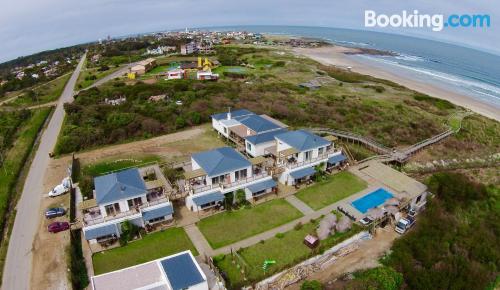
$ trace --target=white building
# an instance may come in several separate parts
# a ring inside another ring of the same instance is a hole
[[[186,190],[189,194],[186,198],[186,206],[193,211],[197,211],[222,205],[222,202],[227,194],[234,194],[237,190],[241,189],[245,191],[247,200],[258,197],[262,195],[273,191],[277,185],[270,175],[258,164],[254,164],[231,147],[223,147],[212,150],[193,154],[191,160],[192,170],[185,174],[186,184]]]
[[[121,232],[121,223],[127,220],[140,227],[150,224],[171,220],[173,213],[173,207],[166,195],[160,181],[160,172],[155,172],[156,180],[145,181],[146,176],[150,176],[151,172],[146,171],[140,172],[138,168],[133,168],[94,178],[95,191],[94,199],[84,201],[81,206],[83,213],[84,222],[83,231],[85,237],[91,244],[103,241],[112,238],[116,238],[120,236]]]
[[[176,290],[208,290],[209,288],[206,275],[190,251],[186,251],[145,263],[103,274],[91,277],[91,286],[93,290],[130,290],[141,289]]]
[[[271,153],[276,157],[276,166],[283,168],[283,173],[279,176],[279,181],[286,185],[293,185],[313,175],[316,171],[315,167],[321,164],[323,170],[332,162],[334,166],[346,159],[340,150],[336,150],[332,142],[310,132],[303,130],[297,130],[280,134],[275,136],[276,142],[276,151]]]

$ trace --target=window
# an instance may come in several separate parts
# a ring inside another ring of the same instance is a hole
[[[247,176],[247,169],[242,169],[244,170],[236,171],[235,174],[235,180],[237,181],[243,179],[245,179]]]
[[[324,147],[322,147],[318,149],[318,155],[322,155],[324,152]]]
[[[225,183],[225,179],[228,175],[227,173],[226,175],[222,175],[215,177],[212,178],[212,184],[215,185],[221,183]]]
[[[138,198],[131,199],[127,201],[128,205],[130,209],[135,208],[133,207],[138,206],[142,205],[142,201],[141,197],[136,197]]]
[[[416,204],[417,204],[421,201],[422,195],[419,195],[416,200]]]
[[[223,130],[226,135],[227,133],[227,128],[225,127],[223,127]]]
[[[305,152],[304,153],[304,160],[307,161],[311,160],[312,156],[312,151],[307,151]]]
[[[148,223],[154,223],[159,222],[165,220],[165,216],[160,217],[156,218],[155,218],[148,221]]]
[[[252,150],[252,145],[249,143],[247,143],[247,150],[250,151]]]
[[[107,205],[106,204],[105,208],[106,213],[108,216],[118,214],[116,213],[120,213],[120,207],[118,203],[113,203],[115,204]]]

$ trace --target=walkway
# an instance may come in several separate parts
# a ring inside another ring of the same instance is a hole
[[[305,215],[311,214],[315,211],[311,208],[305,203],[300,200],[294,195],[290,195],[285,198],[288,202]]]
[[[187,234],[197,250],[200,256],[204,256],[206,255],[210,256],[214,256],[214,252],[210,245],[201,232],[195,224],[190,224],[192,225],[185,226],[184,229]]]

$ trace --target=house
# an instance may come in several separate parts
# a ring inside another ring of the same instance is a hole
[[[167,73],[167,78],[168,80],[177,79],[183,79],[185,76],[185,71],[182,69],[172,69],[174,70],[169,70]]]
[[[116,99],[111,99],[105,98],[104,103],[110,105],[115,106],[120,105],[126,102],[126,97],[123,97],[123,96]]]
[[[346,159],[341,151],[334,148],[333,142],[310,132],[303,130],[296,130],[283,133],[275,136],[276,142],[276,147],[267,151],[275,157],[277,167],[284,169],[279,178],[280,182],[286,185],[294,185],[306,179],[310,178],[316,171],[316,166],[320,165],[321,169],[325,170],[329,163],[337,164]]]
[[[93,199],[86,200],[80,204],[83,215],[83,232],[86,239],[91,243],[95,243],[119,237],[121,232],[121,223],[127,220],[140,227],[172,220],[173,208],[166,194],[165,190],[166,183],[168,183],[157,165],[141,168],[142,169],[133,168],[108,174],[94,178],[94,182],[95,190]]]
[[[245,138],[251,136],[282,129],[287,127],[286,125],[266,115],[258,115],[246,109],[241,109],[233,112],[221,113],[212,115],[212,127],[221,135],[234,142],[243,146],[245,145]]]
[[[263,166],[263,160],[248,160],[242,155],[234,149],[230,147],[223,147],[212,150],[193,154],[191,158],[191,171],[186,172],[185,176],[186,182],[185,190],[189,193],[186,199],[186,205],[190,210],[195,211],[207,209],[214,207],[221,206],[226,194],[234,194],[237,190],[241,189],[245,191],[245,199],[250,200],[271,192],[276,188],[277,184],[267,172]]]
[[[197,47],[196,42],[192,42],[185,44],[181,45],[180,49],[181,51],[181,55],[187,55],[192,54],[197,52]]]
[[[198,70],[200,71],[197,71],[197,80],[216,80],[219,78],[219,74],[213,73],[209,70],[209,71]]]
[[[207,277],[203,270],[190,251],[186,251],[141,264],[111,272],[91,277],[91,288],[94,290],[122,290],[145,289],[185,290],[208,290],[209,288]]]
[[[249,136],[245,137],[245,149],[246,153],[253,157],[268,155],[266,149],[270,150],[271,147],[276,147],[276,143],[275,136],[286,132],[287,131],[284,127],[280,129],[271,131],[264,133]]]
[[[138,75],[142,75],[146,73],[150,70],[156,66],[156,60],[153,58],[149,58],[145,60],[139,62],[130,69],[131,74],[132,73],[136,73]]]

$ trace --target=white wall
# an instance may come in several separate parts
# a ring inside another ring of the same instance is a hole
[[[245,146],[246,152],[250,155],[254,157],[261,156],[265,155],[264,149],[269,147],[272,146],[276,146],[276,142],[277,143],[275,140],[271,140],[271,141],[263,143],[256,145],[250,143],[252,147],[251,150],[248,150],[247,145],[250,142],[245,141]]]

